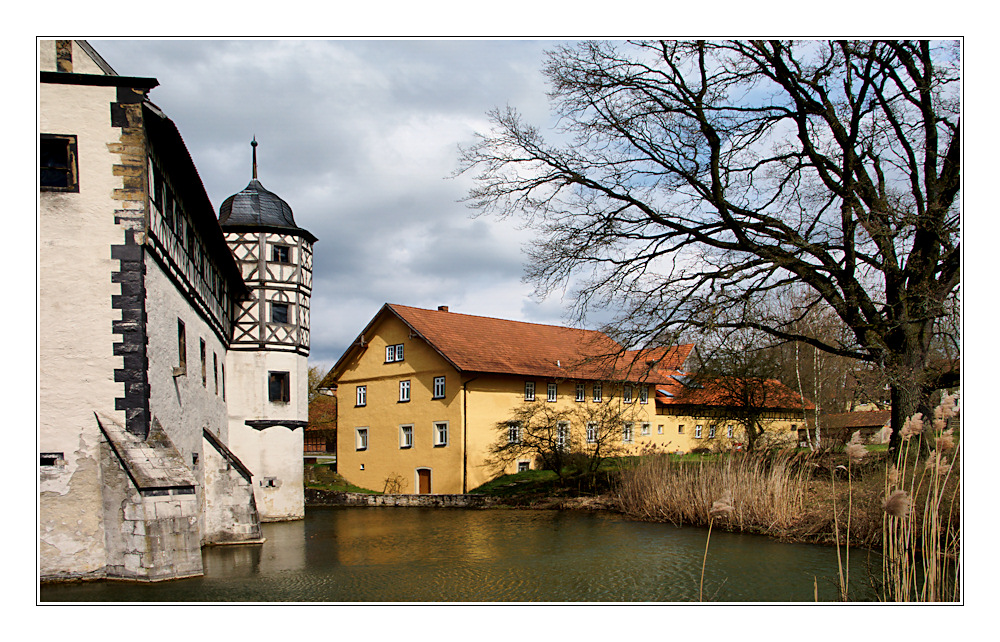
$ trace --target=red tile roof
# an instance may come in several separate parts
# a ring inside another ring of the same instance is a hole
[[[377,320],[384,314],[393,313],[459,371],[534,377],[612,381],[637,381],[649,378],[652,369],[679,369],[693,349],[693,345],[667,347],[649,351],[624,351],[621,345],[602,332],[477,316],[441,310],[431,310],[387,303],[351,348],[341,358],[324,380],[324,385],[333,383],[341,366],[359,346]],[[656,361],[654,368],[649,362]]]
[[[665,405],[724,406],[733,406],[733,396],[729,391],[737,389],[727,385],[725,379],[700,380],[694,385],[684,385],[688,378],[678,374],[677,378],[671,376],[666,384],[657,385],[656,401]],[[800,410],[804,408],[808,410],[816,408],[812,402],[802,397],[777,380],[770,379],[763,382],[762,389],[758,388],[753,396],[761,398],[754,405],[767,409],[793,409]]]

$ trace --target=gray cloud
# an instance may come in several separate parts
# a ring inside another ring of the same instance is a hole
[[[551,300],[541,304],[530,299],[531,287],[523,283],[521,246],[528,237],[508,223],[472,218],[461,200],[470,185],[468,177],[448,178],[456,168],[459,145],[473,143],[475,131],[487,131],[486,112],[496,106],[515,105],[534,123],[548,122],[549,117],[541,66],[548,43],[533,41],[152,41],[90,41],[119,74],[156,77],[161,84],[149,96],[179,126],[214,206],[250,182],[250,137],[257,136],[260,181],[291,204],[297,223],[317,236],[312,321],[312,362],[331,366],[385,301],[425,307],[448,304],[453,311],[559,324],[561,305]]]

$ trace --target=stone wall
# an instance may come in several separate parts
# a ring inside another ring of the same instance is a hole
[[[488,508],[498,504],[496,498],[478,495],[458,494],[423,495],[415,494],[372,495],[368,494],[326,491],[315,489],[305,489],[306,506],[379,506],[402,507],[437,507],[460,508]]]

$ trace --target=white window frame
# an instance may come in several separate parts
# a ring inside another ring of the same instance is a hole
[[[446,377],[444,376],[434,377],[433,384],[433,399],[441,399],[445,397],[446,389]]]
[[[729,438],[733,438],[734,434],[734,427],[731,423],[727,428],[727,437]]]
[[[410,400],[411,384],[410,380],[404,380],[399,382],[399,402],[403,403],[411,401]]]
[[[569,449],[570,431],[570,423],[566,421],[561,421],[557,423],[556,430],[556,448],[561,451],[565,451]]]
[[[679,424],[678,427],[678,434],[684,434],[685,430],[684,431],[685,427],[683,424]]]
[[[716,434],[716,426],[713,424],[709,426],[709,431],[708,438],[715,438]]]
[[[603,393],[602,388],[602,384],[598,383],[594,383],[592,389],[593,396],[592,397],[594,402],[602,402],[602,395]]]
[[[622,435],[622,439],[623,443],[633,443],[633,436],[634,424],[631,422],[627,422],[623,424]]]
[[[697,440],[702,438],[702,425],[698,424],[695,427],[695,432],[694,436]]]
[[[623,388],[623,403],[628,404],[633,402],[632,388],[631,384],[625,384]]]
[[[520,422],[508,422],[508,444],[519,444],[521,441],[521,426]]]
[[[361,385],[356,387],[356,407],[362,407],[366,406],[367,400],[367,385]]]
[[[386,363],[400,362],[404,361],[404,351],[403,344],[386,345]]]
[[[547,384],[547,402],[556,402],[558,398],[558,386],[555,382],[551,382]]]
[[[649,392],[649,386],[643,386],[640,388],[639,399],[639,404],[648,404]]]
[[[368,427],[355,428],[356,436],[356,451],[365,451],[369,448],[368,433]]]
[[[657,428],[657,434],[662,435],[664,432],[664,427],[661,423]]]
[[[596,443],[598,439],[599,429],[599,424],[596,422],[588,422],[586,428],[586,437],[587,443]]]
[[[644,422],[640,424],[641,427],[640,431],[643,436],[650,436],[651,423]]]
[[[434,429],[434,447],[443,447],[448,445],[448,440],[449,422],[445,421],[439,421],[433,423]]]
[[[586,398],[586,385],[583,383],[576,383],[576,391],[575,402],[585,402]]]
[[[400,426],[400,449],[408,449],[413,447],[413,434],[414,426],[410,424]]]
[[[517,461],[517,472],[525,472],[530,470],[530,461]]]
[[[525,381],[524,386],[524,401],[535,401],[535,383],[532,381]]]

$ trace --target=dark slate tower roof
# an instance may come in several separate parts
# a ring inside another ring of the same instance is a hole
[[[220,207],[219,222],[224,230],[249,229],[272,229],[279,232],[288,231],[304,236],[311,242],[317,241],[311,234],[295,224],[291,208],[283,199],[266,189],[257,179],[256,144],[255,138],[251,144],[253,148],[253,177],[248,186],[238,193],[227,198]]]

